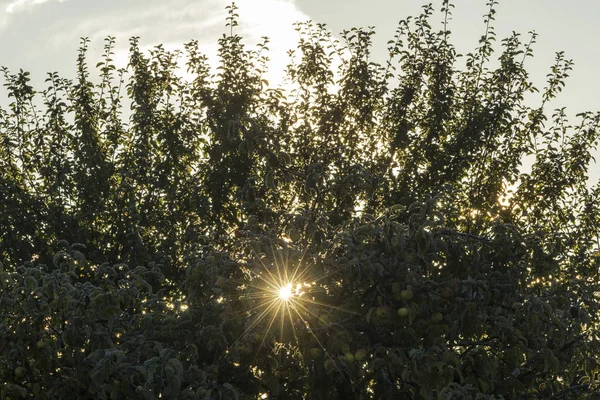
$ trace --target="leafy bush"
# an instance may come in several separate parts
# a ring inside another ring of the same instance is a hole
[[[573,63],[558,52],[537,107],[525,105],[524,96],[537,90],[528,79],[524,63],[532,55],[535,33],[524,42],[518,33],[502,41],[497,67],[489,67],[493,54],[495,1],[490,2],[483,36],[460,70],[447,25],[453,5],[443,2],[441,31],[429,25],[434,9],[426,5],[418,18],[402,21],[389,45],[390,60],[382,66],[369,59],[373,30],[351,29],[337,43],[322,24],[298,23],[301,38],[286,71],[294,91],[271,88],[263,78],[267,63],[268,40],[249,51],[234,32],[238,16],[234,5],[228,7],[228,33],[219,40],[220,68],[213,75],[195,40],[185,45],[189,80],[177,75],[179,52],[172,53],[157,45],[148,55],[140,50],[138,38],[131,38],[128,68],[117,70],[112,59],[115,39],[108,37],[96,80],[87,63],[87,39],[81,42],[74,81],[48,73],[47,88],[39,93],[29,84],[29,73],[3,71],[11,104],[0,112],[0,397],[4,399],[145,399],[368,398],[379,399],[594,398],[599,388],[598,297],[600,185],[587,183],[592,150],[598,144],[600,113],[581,113],[575,126],[568,123],[564,108],[547,115],[545,105],[559,93]],[[535,158],[531,172],[522,172],[523,157]],[[343,61],[337,74],[330,65],[337,56]]]

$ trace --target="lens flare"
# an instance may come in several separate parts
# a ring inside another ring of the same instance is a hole
[[[317,267],[315,261],[307,257],[308,248],[302,250],[282,249],[272,245],[262,253],[253,250],[236,289],[235,295],[242,309],[234,318],[242,320],[244,329],[231,343],[228,352],[224,355],[255,365],[267,359],[281,361],[281,349],[286,348],[286,355],[308,357],[312,346],[317,346],[322,350],[324,357],[337,367],[337,363],[329,352],[323,340],[330,335],[322,333],[326,330],[340,331],[344,330],[342,325],[334,322],[341,313],[351,316],[360,316],[353,311],[331,304],[327,300],[333,287],[329,282],[333,276],[338,276],[345,267],[334,270],[325,270]],[[233,298],[232,293],[225,298]],[[233,322],[232,317],[228,316],[229,321]]]
[[[292,284],[287,284],[279,289],[279,298],[284,301],[289,301],[293,294],[292,288]]]

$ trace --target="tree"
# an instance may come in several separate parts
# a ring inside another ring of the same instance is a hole
[[[383,66],[370,60],[373,28],[343,31],[343,43],[334,40],[323,24],[298,23],[301,38],[286,71],[294,91],[271,88],[263,78],[267,63],[268,40],[247,51],[235,30],[238,18],[235,5],[227,7],[229,32],[219,40],[220,67],[213,75],[195,40],[185,45],[190,81],[176,75],[178,55],[158,46],[147,55],[139,49],[139,38],[131,38],[129,67],[117,70],[112,60],[115,38],[107,37],[97,79],[89,75],[86,38],[81,41],[74,81],[48,73],[47,88],[39,93],[29,83],[29,73],[3,70],[11,105],[0,111],[0,398],[90,399],[423,398],[467,399],[504,398],[594,398],[599,388],[599,335],[600,184],[587,184],[592,151],[598,142],[600,114],[584,113],[570,126],[564,108],[547,115],[547,103],[561,91],[573,63],[558,52],[537,108],[524,104],[525,93],[537,92],[524,69],[537,37],[532,33],[524,43],[518,33],[502,41],[497,67],[490,67],[496,37],[493,26],[496,2],[491,0],[480,44],[461,67],[447,30],[453,5],[443,1],[441,31],[430,25],[435,10],[428,4],[417,18],[402,21],[389,45],[390,58]],[[522,172],[523,156],[534,156],[532,172]],[[343,60],[339,72],[331,69],[334,56]],[[130,102],[130,117],[123,117],[124,103]]]

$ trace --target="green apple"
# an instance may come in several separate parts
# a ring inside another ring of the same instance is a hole
[[[401,291],[401,298],[405,301],[410,301],[413,297],[413,291],[410,289],[406,289]]]
[[[298,230],[294,229],[295,230],[291,230],[290,235],[290,239],[294,242],[296,242],[302,238],[302,235]]]
[[[364,360],[367,357],[368,353],[366,349],[359,349],[355,352],[354,356],[355,360],[360,361]]]
[[[375,312],[376,313],[376,317],[380,319],[384,319],[388,317],[389,315],[389,310],[387,306],[383,305],[377,308]]]
[[[41,350],[46,347],[48,343],[44,340],[39,340],[36,344],[36,348],[39,350]]]
[[[263,337],[259,334],[257,333],[253,333],[251,337],[253,343],[259,343],[261,342]]]
[[[324,367],[327,372],[331,372],[335,368],[335,364],[333,360],[330,359],[326,359],[324,363]]]
[[[320,314],[318,317],[319,322],[323,325],[328,325],[330,320],[330,319],[329,315],[325,314]]]
[[[192,278],[197,279],[202,277],[203,270],[202,266],[198,265],[196,265],[192,267],[191,274],[190,274]]]
[[[344,355],[344,356],[346,360],[346,361],[350,362],[354,362],[355,358],[353,353],[349,352]]]
[[[431,317],[431,321],[435,323],[438,323],[442,321],[443,317],[442,313],[439,312],[435,312]]]
[[[409,311],[408,308],[404,307],[402,307],[397,310],[397,312],[398,316],[403,317],[403,318],[408,316],[409,315]]]
[[[321,357],[321,350],[318,348],[314,347],[309,350],[309,354],[310,356],[313,360],[317,359]]]
[[[243,345],[239,347],[240,354],[244,356],[250,356],[248,355],[252,354],[252,346],[248,344],[249,345]]]
[[[342,353],[345,354],[350,352],[350,347],[347,343],[343,343],[341,347]]]
[[[26,374],[26,369],[23,367],[21,366],[14,368],[14,372],[15,378],[19,380],[23,378]]]

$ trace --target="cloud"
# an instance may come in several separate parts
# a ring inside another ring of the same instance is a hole
[[[154,44],[178,42],[183,43],[199,36],[207,37],[215,37],[225,19],[221,0],[173,0],[168,2],[152,0],[147,0],[143,3],[135,1],[109,3],[105,9],[91,15],[71,15],[56,21],[48,27],[46,36],[50,38],[50,45],[57,50],[70,45],[80,37],[88,37],[94,45],[101,45],[103,39],[108,36],[115,36],[118,42],[126,42],[131,36],[140,36],[142,43],[150,43]]]
[[[4,9],[6,13],[14,13],[30,9],[37,5],[45,3],[52,0],[13,0],[6,5]],[[61,3],[67,0],[56,0]]]
[[[126,63],[128,58],[128,39],[133,36],[139,36],[142,49],[148,49],[160,43],[168,50],[183,49],[183,44],[193,39],[198,40],[201,49],[209,58],[211,65],[216,66],[217,41],[222,34],[229,32],[225,26],[227,13],[225,7],[230,4],[231,0],[172,0],[168,2],[153,0],[138,1],[134,0],[129,2],[109,1],[101,13],[97,12],[89,15],[74,14],[60,18],[47,27],[43,36],[49,39],[48,45],[56,52],[75,47],[80,37],[88,37],[91,41],[90,48],[100,51],[103,45],[103,39],[109,35],[118,38],[114,58],[119,67]],[[269,56],[271,60],[268,80],[278,82],[288,61],[287,50],[295,48],[299,34],[294,30],[293,22],[310,19],[297,8],[293,0],[237,0],[239,26],[234,29],[242,36],[246,45],[250,48],[260,41],[263,36],[270,37]],[[27,0],[31,1],[50,1],[48,0]]]
[[[53,1],[53,0],[15,0],[5,1],[0,0],[0,31],[3,30],[12,22],[16,15],[24,11],[31,11],[35,6],[39,5]],[[65,2],[67,0],[54,0],[59,3]]]
[[[184,50],[183,44],[193,39],[198,41],[200,51],[206,55],[214,73],[218,64],[218,39],[230,31],[226,24],[227,11],[225,7],[231,4],[231,0],[123,0],[81,0],[66,3],[59,7],[33,7],[43,3],[56,5],[65,0],[14,0],[6,1],[0,0],[0,29],[4,18],[14,26],[10,32],[18,41],[4,41],[0,47],[6,53],[15,54],[8,64],[12,68],[24,68],[39,76],[45,76],[46,71],[64,71],[61,75],[71,78],[73,64],[81,37],[90,38],[88,60],[90,67],[102,58],[105,37],[110,36],[116,37],[113,59],[118,68],[126,66],[129,59],[129,39],[133,36],[140,36],[140,49],[148,50],[159,44],[169,51]],[[234,31],[242,36],[247,49],[252,49],[266,36],[270,38],[268,56],[270,60],[267,73],[263,77],[275,87],[282,83],[285,69],[289,63],[288,50],[296,48],[299,37],[292,23],[311,19],[297,8],[295,0],[237,0],[239,19]],[[179,59],[181,67],[176,73],[186,78],[185,54]],[[27,9],[31,12],[24,13],[18,12]],[[5,10],[11,6],[11,14]]]

